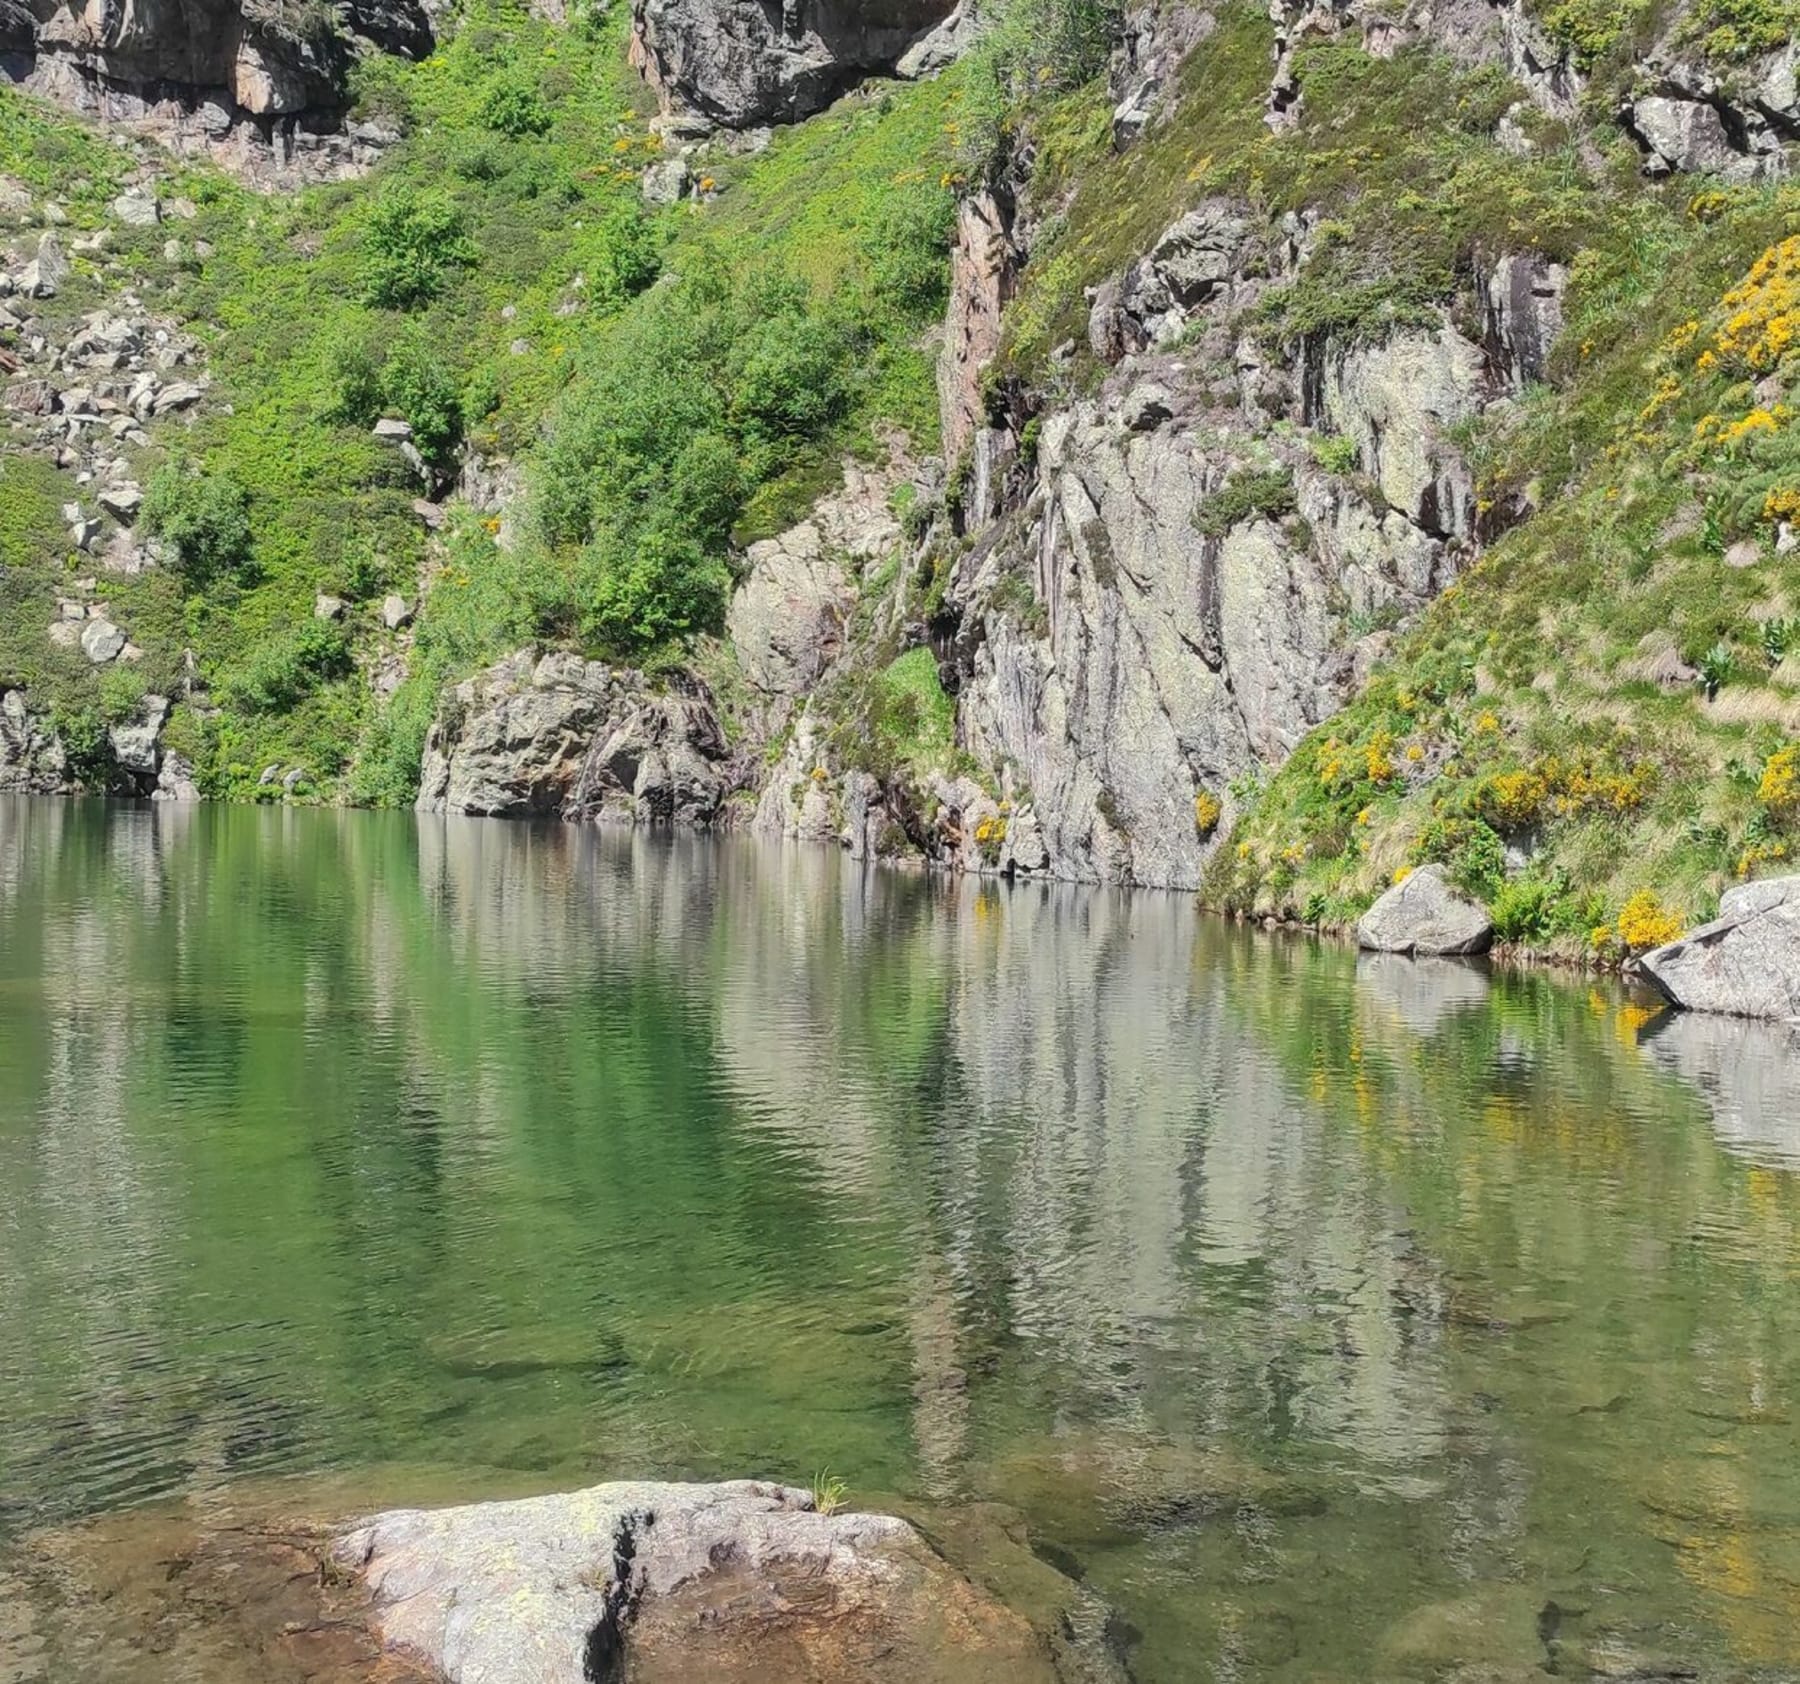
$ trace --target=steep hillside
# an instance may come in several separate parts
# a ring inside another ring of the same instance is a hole
[[[226,151],[179,162],[140,134],[108,138],[21,93],[0,103],[0,199],[17,229],[2,302],[12,424],[0,473],[0,783],[736,824],[969,869],[1192,889],[1229,910],[1339,924],[1414,865],[1437,861],[1521,944],[1612,956],[1706,914],[1731,881],[1779,866],[1800,817],[1800,473],[1791,410],[1800,199],[1784,182],[1799,126],[1792,6],[1752,0],[1687,5],[1112,6],[1081,0],[760,11],[686,0],[555,17],[469,0],[419,61],[365,49],[343,59],[338,133],[386,136],[352,177],[281,190]]]

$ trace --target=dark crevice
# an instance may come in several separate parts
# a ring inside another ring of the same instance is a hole
[[[634,1570],[640,1539],[656,1523],[653,1511],[641,1511],[623,1516],[615,1533],[611,1576],[603,1595],[603,1614],[589,1632],[584,1651],[582,1675],[587,1684],[623,1684],[625,1673],[625,1632],[636,1614],[644,1590],[644,1578]]]

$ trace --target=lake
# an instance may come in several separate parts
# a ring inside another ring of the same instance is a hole
[[[0,1537],[292,1474],[449,1496],[638,1476],[844,1478],[854,1501],[1017,1510],[1038,1552],[1104,1602],[1111,1641],[1137,1681],[1800,1677],[1800,1055],[1786,1030],[1665,1015],[1614,985],[1383,957],[1208,921],[1181,896],[979,882],[864,868],[823,849],[395,814],[33,801],[0,798]],[[8,1674],[0,1619],[0,1678],[59,1677],[43,1640]]]

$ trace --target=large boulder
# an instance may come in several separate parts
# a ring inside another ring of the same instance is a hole
[[[731,129],[798,121],[818,111],[869,73],[892,71],[907,49],[951,14],[954,0],[686,0],[635,0],[632,58],[667,110],[695,113]]]
[[[740,1481],[709,1485],[632,1482],[525,1500],[382,1514],[351,1529],[336,1543],[335,1560],[366,1580],[381,1641],[401,1658],[426,1660],[452,1684],[574,1684],[630,1678],[634,1684],[741,1684],[775,1678],[794,1684],[1052,1684],[1058,1674],[1032,1626],[952,1570],[905,1521],[892,1516],[818,1513],[806,1492],[776,1485]]]
[[[642,673],[567,654],[524,649],[454,688],[428,733],[417,806],[422,811],[494,816],[602,816],[703,825],[712,822],[736,782],[731,756],[709,694],[694,680],[656,691]]]
[[[1747,884],[1724,895],[1718,919],[1646,955],[1639,961],[1642,971],[1671,1002],[1686,1009],[1762,1019],[1800,1021],[1800,876]]]
[[[1370,951],[1439,956],[1472,955],[1488,951],[1494,940],[1494,928],[1487,912],[1452,888],[1437,865],[1424,865],[1376,900],[1356,927],[1359,946]]]

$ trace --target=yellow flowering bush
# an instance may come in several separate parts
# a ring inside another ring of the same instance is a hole
[[[1679,916],[1664,907],[1654,891],[1645,888],[1632,895],[1621,908],[1615,927],[1618,941],[1632,952],[1646,951],[1673,941],[1682,933],[1683,925]]]
[[[1764,762],[1758,786],[1758,801],[1772,816],[1784,819],[1793,817],[1800,812],[1800,745],[1790,744],[1775,751]]]
[[[1800,516],[1800,488],[1782,486],[1769,489],[1765,496],[1762,513],[1763,521],[1773,524],[1784,521],[1791,521]]]
[[[1723,295],[1722,304],[1730,314],[1699,362],[1704,369],[1719,365],[1747,374],[1760,374],[1779,368],[1795,345],[1800,329],[1800,236],[1793,234],[1765,250],[1739,284]]]
[[[1194,810],[1196,831],[1202,840],[1211,836],[1217,828],[1223,812],[1222,804],[1217,797],[1209,791],[1202,789],[1194,796]]]

